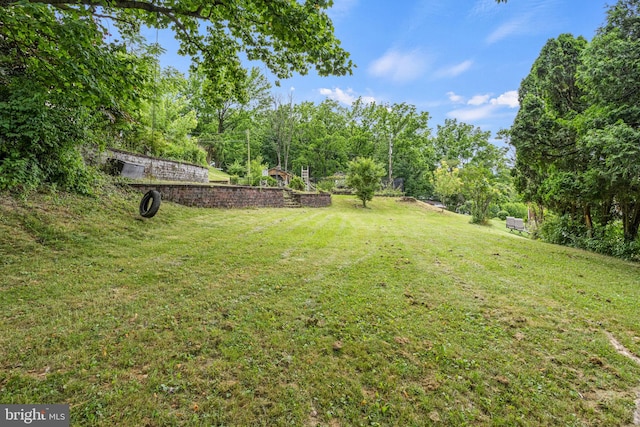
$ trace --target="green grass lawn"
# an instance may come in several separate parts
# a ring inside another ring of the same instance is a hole
[[[509,233],[502,226],[473,226],[466,217],[388,198],[374,198],[367,210],[352,196],[335,196],[329,209],[202,210],[163,203],[156,217],[144,220],[136,213],[140,197],[115,194],[94,200],[61,195],[37,195],[24,202],[0,196],[0,403],[70,403],[72,426],[281,426],[550,425],[631,425],[640,383],[640,366],[616,352],[605,333],[609,332],[635,355],[640,354],[640,265],[544,243]]]
[[[218,169],[211,167],[209,167],[209,180],[212,181],[224,181],[229,182],[230,179],[230,175]]]

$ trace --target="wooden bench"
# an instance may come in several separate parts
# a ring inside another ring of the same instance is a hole
[[[523,219],[519,218],[511,217],[507,217],[506,220],[506,226],[510,231],[510,232],[514,231],[529,233],[524,224],[524,223]]]

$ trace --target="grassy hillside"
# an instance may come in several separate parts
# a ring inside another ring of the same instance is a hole
[[[421,204],[376,197],[365,210],[352,196],[333,197],[333,207],[320,209],[206,210],[163,203],[156,218],[144,219],[137,214],[138,195],[126,197],[116,194],[96,200],[59,195],[42,195],[23,201],[0,197],[0,403],[70,403],[73,425],[123,426],[222,425],[246,426],[461,425],[631,425],[640,387],[640,366],[613,349],[607,331],[634,354],[640,354],[640,265],[551,245],[510,234],[500,227],[472,226],[466,217],[432,210]]]

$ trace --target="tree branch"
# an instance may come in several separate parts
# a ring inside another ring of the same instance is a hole
[[[56,7],[60,7],[77,5],[81,5],[97,7],[105,7],[123,9],[130,9],[141,10],[153,13],[157,13],[171,17],[180,16],[191,17],[199,19],[207,19],[207,17],[202,15],[203,6],[199,6],[195,11],[184,10],[155,4],[150,2],[134,0],[107,0],[106,5],[105,2],[92,0],[29,0],[30,3],[34,3],[47,4]],[[0,0],[0,7],[8,7],[19,4],[19,0]],[[223,2],[219,0],[215,0],[211,2],[211,7],[223,6]]]

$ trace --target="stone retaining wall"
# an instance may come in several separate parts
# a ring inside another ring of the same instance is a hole
[[[129,184],[133,188],[145,194],[148,190],[156,190],[160,192],[163,200],[169,201],[188,206],[215,208],[278,208],[285,207],[285,203],[282,189],[269,187],[264,188],[241,186],[227,186],[176,184]],[[303,207],[325,207],[331,205],[331,195],[327,193],[319,194],[300,194],[300,202]]]
[[[144,166],[144,177],[159,180],[209,183],[209,173],[208,168],[202,166],[186,163],[157,158],[140,154],[127,152],[114,149],[107,149],[103,155],[105,161],[109,158],[120,160],[124,162],[136,164]]]
[[[298,202],[304,207],[326,207],[331,205],[331,194],[329,193],[310,194],[306,193],[298,193]]]

